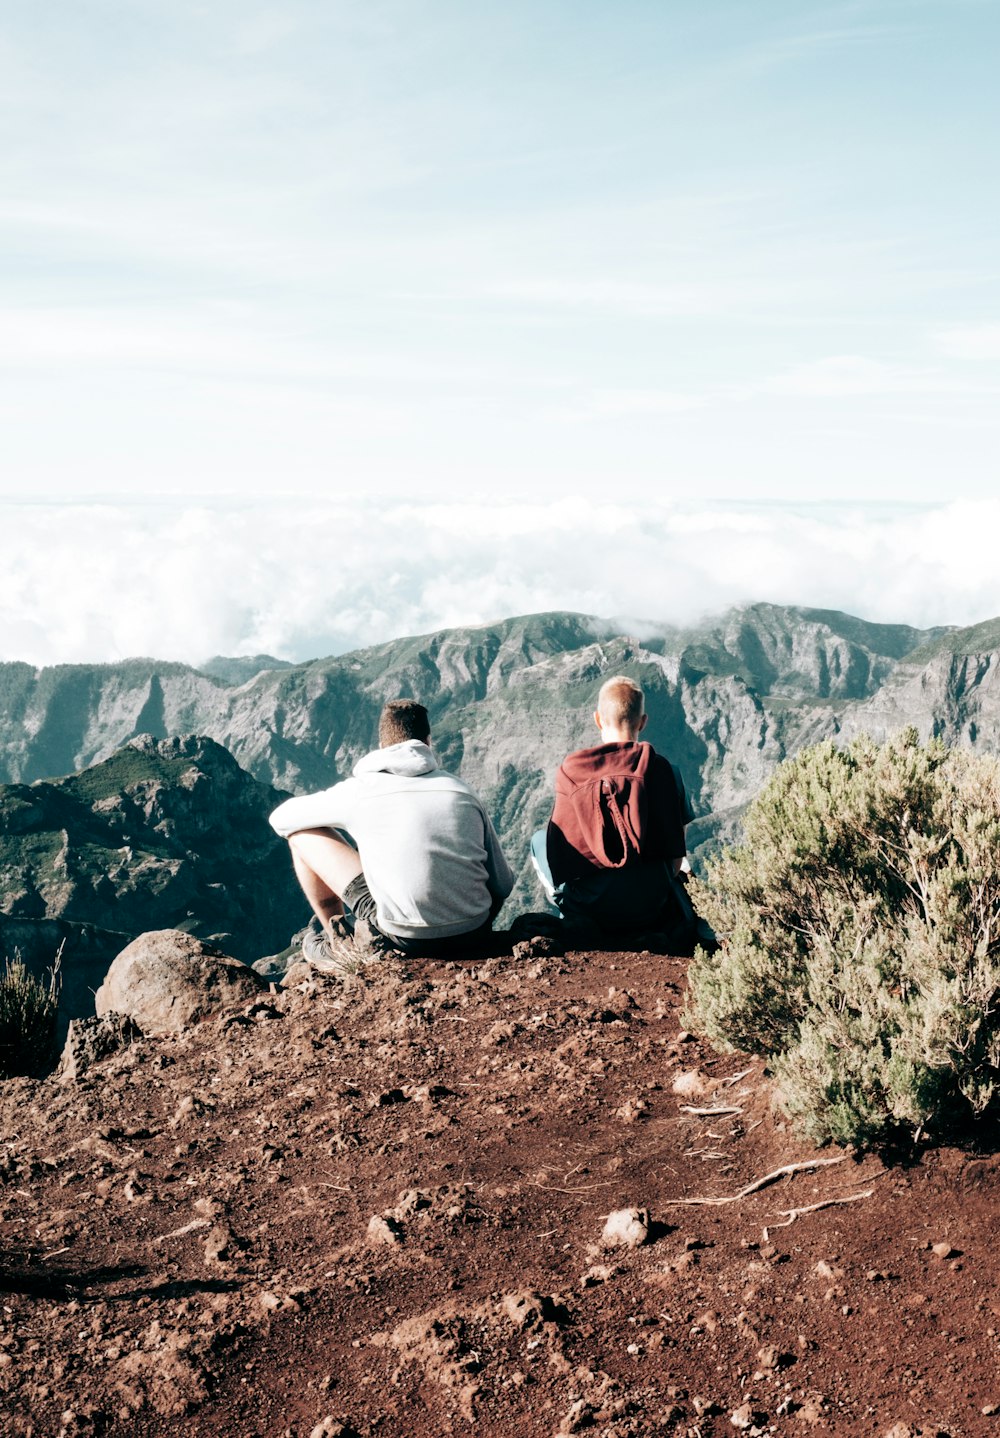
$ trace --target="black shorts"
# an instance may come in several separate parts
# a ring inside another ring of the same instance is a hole
[[[381,935],[395,948],[403,953],[416,956],[467,957],[479,956],[493,940],[492,920],[487,918],[482,925],[471,931],[439,938],[419,939],[394,935],[381,928],[377,921],[377,906],[362,872],[345,887],[342,898],[356,918],[364,921],[374,933]]]

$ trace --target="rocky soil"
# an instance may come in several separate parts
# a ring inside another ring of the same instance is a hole
[[[13,1080],[0,1087],[0,1426],[4,1435],[62,1438],[93,1434],[306,1438],[564,1435],[889,1435],[1000,1435],[1000,1260],[996,1244],[1000,1162],[993,1148],[858,1157],[804,1146],[785,1126],[761,1062],[715,1055],[681,1028],[685,961],[642,954],[498,957],[477,968],[415,963],[339,983],[292,969],[289,982],[183,1034],[140,1040],[72,1080]]]

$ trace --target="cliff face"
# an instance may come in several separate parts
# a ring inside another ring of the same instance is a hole
[[[283,796],[245,773],[227,751],[209,739],[189,738],[157,741],[148,736],[136,739],[104,761],[76,775],[53,781],[0,786],[0,937],[9,953],[16,946],[37,969],[65,941],[67,981],[74,986],[66,1007],[79,1012],[85,987],[99,982],[109,962],[128,939],[151,928],[182,928],[203,939],[214,939],[236,957],[249,961],[282,948],[305,916],[285,844],[268,828],[267,815]]]
[[[66,666],[40,671],[16,663],[0,666],[0,777],[23,784],[99,762],[142,731],[158,737],[199,732],[224,745],[259,782],[299,792],[332,784],[373,744],[378,713],[387,697],[413,696],[428,706],[441,759],[479,789],[490,806],[513,862],[524,871],[515,902],[539,902],[523,868],[529,833],[548,816],[553,772],[565,753],[596,738],[591,719],[597,687],[612,672],[632,673],[647,689],[650,739],[682,767],[698,819],[690,834],[694,844],[734,833],[742,808],[781,760],[808,742],[865,729],[880,736],[913,722],[921,732],[988,749],[1000,747],[1000,624],[965,631],[919,631],[903,626],[875,625],[835,612],[751,605],[689,630],[650,625],[631,638],[612,622],[556,612],[402,640],[290,667],[262,657],[245,662],[212,661],[204,671],[142,659],[115,666]]]

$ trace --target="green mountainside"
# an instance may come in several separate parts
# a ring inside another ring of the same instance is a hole
[[[157,740],[139,737],[102,762],[66,779],[0,786],[0,936],[9,952],[16,946],[36,968],[51,960],[56,946],[66,940],[65,976],[79,988],[82,967],[98,984],[108,963],[130,938],[151,928],[180,928],[220,944],[232,955],[250,961],[284,947],[292,930],[302,922],[301,903],[285,846],[267,825],[267,815],[283,795],[249,776],[222,746],[202,738]]]

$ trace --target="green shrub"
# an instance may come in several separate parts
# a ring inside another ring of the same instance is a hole
[[[55,1056],[56,1022],[59,988],[60,949],[46,983],[32,975],[18,957],[6,959],[0,978],[0,1079],[15,1075],[43,1073],[49,1068]]]
[[[883,746],[861,737],[842,751],[829,742],[804,751],[781,767],[747,812],[743,844],[708,863],[707,882],[696,886],[695,903],[727,941],[720,955],[698,954],[691,966],[687,1023],[720,1047],[767,1055],[789,1111],[813,1139],[860,1145],[907,1133],[943,1135],[971,1118],[997,1112],[1000,1057],[1000,762],[933,742],[923,748],[914,730]]]

